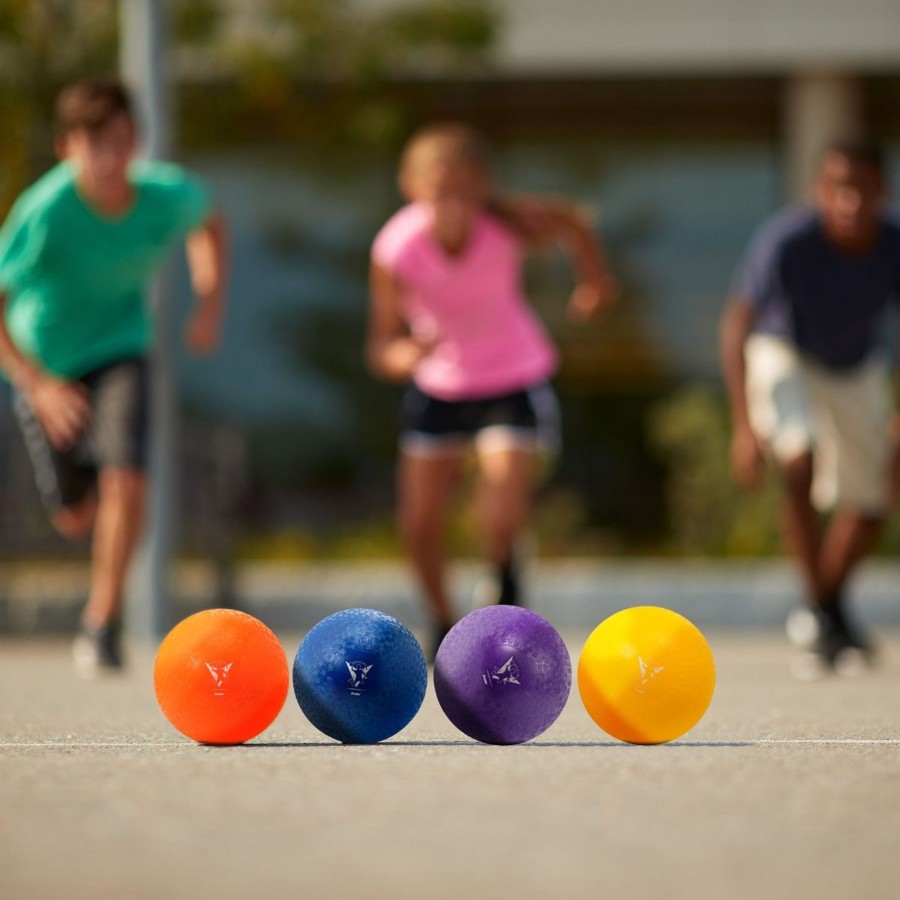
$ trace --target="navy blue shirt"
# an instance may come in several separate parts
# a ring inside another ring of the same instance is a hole
[[[885,216],[876,245],[864,255],[851,255],[841,250],[827,238],[817,210],[804,208],[784,210],[765,222],[757,232],[737,273],[733,295],[751,302],[756,312],[754,331],[772,334],[788,340],[799,350],[830,369],[849,369],[865,361],[884,340],[889,303],[900,304],[900,223]]]

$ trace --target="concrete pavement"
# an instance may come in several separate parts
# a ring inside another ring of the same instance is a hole
[[[798,684],[789,675],[791,652],[778,633],[708,630],[720,673],[716,696],[704,720],[680,741],[657,747],[631,747],[609,739],[592,724],[575,693],[557,723],[536,741],[514,748],[474,744],[452,728],[437,705],[431,685],[421,714],[398,737],[375,747],[343,747],[318,734],[303,718],[291,697],[271,729],[243,748],[198,747],[175,733],[156,708],[151,685],[152,647],[132,646],[129,674],[114,681],[88,685],[72,678],[66,641],[0,641],[0,896],[7,898],[196,898],[299,897],[365,900],[420,898],[668,897],[673,898],[894,898],[900,890],[900,631],[882,631],[882,667],[865,677]],[[564,632],[575,656],[588,632],[571,629]],[[286,651],[293,656],[300,634],[282,633]]]

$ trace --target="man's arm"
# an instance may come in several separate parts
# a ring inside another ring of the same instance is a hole
[[[86,390],[82,384],[63,380],[48,373],[22,353],[12,340],[6,324],[7,295],[0,291],[0,366],[12,383],[25,397],[55,447],[63,451],[75,443],[88,420],[90,413]]]
[[[720,359],[727,392],[732,427],[731,458],[732,469],[739,482],[748,488],[758,486],[762,479],[764,468],[764,459],[750,422],[746,392],[745,344],[753,325],[755,314],[753,306],[747,299],[734,298],[729,301],[721,322],[720,335]]]
[[[190,351],[199,355],[211,354],[217,347],[220,339],[221,324],[224,313],[228,258],[227,230],[224,219],[219,213],[213,213],[202,226],[189,234],[186,239],[186,249],[191,281],[196,300],[195,309],[186,327],[185,342]]]

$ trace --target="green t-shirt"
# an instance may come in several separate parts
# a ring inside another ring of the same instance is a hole
[[[203,184],[176,165],[142,161],[133,166],[130,177],[136,191],[132,209],[118,218],[107,218],[87,205],[76,189],[74,168],[65,162],[55,167],[21,195],[0,231],[0,289],[7,293],[7,328],[19,349],[56,375],[72,379],[113,360],[146,354],[151,340],[151,323],[144,297],[146,283],[175,240],[202,224],[210,212],[210,197]]]

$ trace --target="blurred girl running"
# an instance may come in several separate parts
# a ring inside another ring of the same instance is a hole
[[[523,295],[523,264],[528,251],[558,240],[571,254],[576,282],[567,310],[572,318],[583,322],[615,301],[617,285],[609,273],[599,241],[581,212],[567,203],[532,197],[498,198],[492,185],[487,144],[475,130],[458,123],[429,125],[414,135],[402,154],[398,184],[407,203],[382,227],[372,247],[368,364],[379,377],[410,383],[403,398],[398,481],[399,528],[434,622],[434,650],[455,619],[445,580],[444,523],[468,451],[473,448],[478,465],[477,508],[484,553],[496,576],[495,602],[521,604],[514,554],[517,540],[528,523],[539,453],[556,450],[559,432],[558,407],[550,381],[557,368],[557,350]]]

